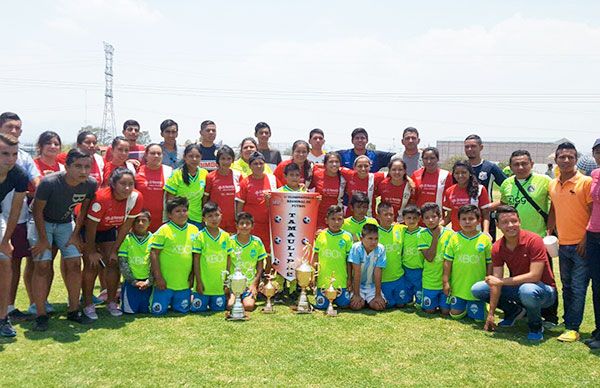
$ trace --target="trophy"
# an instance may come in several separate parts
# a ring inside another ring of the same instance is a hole
[[[297,282],[301,289],[301,293],[299,299],[297,307],[295,308],[296,312],[300,314],[304,314],[311,313],[312,310],[307,298],[306,289],[314,278],[314,268],[309,264],[308,256],[310,255],[311,249],[310,245],[305,245],[304,252],[301,265],[296,268],[296,278]]]
[[[271,299],[277,292],[279,290],[279,286],[278,282],[274,281],[275,275],[272,271],[272,273],[266,275],[267,283],[261,282],[260,287],[259,285],[259,290],[267,299],[266,305],[262,310],[263,313],[273,313],[275,312],[272,304]]]
[[[328,299],[329,303],[326,313],[327,316],[333,317],[337,316],[337,311],[333,307],[333,303],[336,298],[341,294],[342,290],[339,288],[335,288],[333,284],[334,284],[335,280],[334,273],[332,272],[330,279],[329,287],[321,289],[322,294]]]
[[[231,320],[246,320],[249,318],[246,314],[242,303],[241,298],[242,293],[246,290],[247,284],[247,280],[246,276],[242,273],[239,267],[236,267],[234,273],[228,276],[227,280],[225,281],[225,285],[230,288],[231,292],[235,295],[235,301],[233,306],[230,312],[226,314],[226,319]]]

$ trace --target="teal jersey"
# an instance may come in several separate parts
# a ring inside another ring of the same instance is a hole
[[[424,259],[421,253],[418,249],[418,239],[417,241],[418,234],[424,227],[419,227],[411,232],[407,229],[404,230],[402,261],[404,266],[409,269],[423,269]]]
[[[344,220],[342,230],[349,232],[352,236],[355,242],[360,240],[362,229],[365,224],[369,224],[378,225],[377,221],[371,217],[366,217],[362,221],[358,221],[353,217],[349,217]]]
[[[214,238],[206,228],[198,233],[198,248],[200,252],[200,261],[201,279],[203,287],[203,294],[211,296],[220,295],[224,295],[224,272],[228,270],[227,265],[227,259],[232,253],[232,246],[229,233],[219,229],[218,235]]]
[[[492,244],[490,239],[487,235],[480,232],[476,235],[472,237],[468,237],[459,232],[455,232],[449,239],[444,255],[445,259],[452,262],[452,268],[450,280],[451,295],[467,300],[477,300],[471,293],[471,288],[476,282],[484,280],[487,273],[487,265],[491,263],[491,252]]]
[[[406,226],[402,224],[393,224],[389,229],[385,229],[379,225],[379,243],[384,246],[386,255],[386,266],[382,273],[382,282],[389,282],[399,280],[404,274],[404,270],[402,260],[402,251],[403,239]]]
[[[255,279],[256,273],[257,263],[266,258],[267,254],[264,245],[259,237],[251,235],[247,244],[242,244],[238,239],[236,234],[231,237],[232,242],[233,256],[232,264],[230,270],[231,273],[238,267],[247,278],[249,284]]]
[[[445,250],[449,240],[454,233],[451,229],[443,228],[438,238],[435,257],[433,261],[428,261],[423,256],[423,271],[422,284],[424,289],[433,290],[443,290],[443,284],[442,280],[443,272],[443,263]],[[418,248],[420,251],[430,249],[433,239],[431,231],[427,228],[423,228],[418,234],[417,238],[418,244]]]
[[[347,268],[347,258],[353,243],[352,235],[348,232],[342,230],[338,232],[334,233],[327,229],[319,234],[315,240],[313,251],[318,254],[319,272],[317,283],[317,288],[328,288],[332,275],[335,279],[333,286],[339,288],[346,288],[348,279]]]
[[[175,196],[188,198],[189,204],[188,214],[190,219],[198,223],[202,222],[202,201],[206,184],[206,180],[208,173],[205,169],[198,167],[196,173],[193,177],[189,175],[189,186],[183,179],[183,172],[181,168],[174,170],[170,177],[167,180],[164,186],[166,192]]]
[[[133,233],[131,231],[125,238],[118,251],[118,256],[124,259],[127,263],[133,277],[137,280],[145,280],[149,278],[150,274],[150,268],[149,247],[152,235],[151,232],[141,239]]]

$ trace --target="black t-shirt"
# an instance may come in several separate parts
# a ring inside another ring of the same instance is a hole
[[[28,177],[25,171],[21,166],[15,165],[7,174],[6,178],[0,185],[0,202],[5,199],[6,195],[14,189],[17,193],[26,192],[29,181]],[[2,213],[2,209],[0,205],[0,213]]]
[[[73,211],[76,205],[82,202],[86,199],[93,199],[97,188],[97,182],[90,176],[86,181],[75,186],[70,186],[65,179],[66,171],[52,173],[46,176],[42,179],[35,195],[36,199],[47,201],[44,210],[44,221],[52,223],[66,223],[71,222]]]
[[[218,166],[216,162],[216,156],[217,146],[213,144],[211,147],[204,147],[201,143],[200,146],[202,159],[200,163],[200,167],[210,171],[217,170]]]

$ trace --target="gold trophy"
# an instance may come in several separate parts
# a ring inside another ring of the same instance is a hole
[[[245,320],[249,319],[245,312],[241,299],[242,293],[246,290],[247,284],[247,280],[246,276],[242,273],[239,267],[236,267],[234,273],[229,276],[226,281],[226,285],[230,288],[231,292],[235,295],[235,301],[230,312],[226,313],[226,320]]]
[[[271,299],[279,290],[279,286],[278,282],[273,280],[277,276],[273,272],[265,276],[267,277],[267,283],[261,282],[260,287],[259,285],[259,290],[267,299],[266,305],[262,310],[263,313],[273,313],[275,312],[272,304]]]
[[[296,268],[296,278],[297,282],[301,289],[301,293],[299,299],[298,304],[295,309],[296,312],[300,314],[307,314],[312,313],[312,309],[309,303],[307,298],[306,289],[314,278],[315,273],[314,269],[310,264],[308,258],[311,252],[311,248],[310,245],[305,245],[304,252],[301,265]]]
[[[322,293],[329,302],[329,305],[326,311],[326,315],[332,317],[337,316],[337,311],[333,307],[333,303],[336,298],[343,292],[340,288],[335,288],[333,285],[336,280],[333,271],[330,278],[330,283],[328,288],[321,289]]]

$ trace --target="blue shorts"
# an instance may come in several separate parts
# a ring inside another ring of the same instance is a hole
[[[201,295],[196,292],[192,293],[192,303],[190,309],[191,312],[204,312],[209,309],[212,311],[224,311],[226,308],[226,300],[225,295]]]
[[[449,310],[450,306],[448,303],[448,297],[444,294],[442,290],[436,290],[422,289],[422,302],[421,306],[423,310],[434,310],[438,307],[443,310]]]
[[[397,306],[402,306],[408,304],[412,298],[412,294],[409,300],[408,293],[406,281],[405,276],[403,276],[398,279],[394,281],[386,282],[382,282],[381,287],[382,292],[386,300],[386,308],[391,308]]]
[[[47,239],[50,246],[57,246],[61,253],[61,257],[64,259],[71,259],[80,258],[81,254],[75,245],[66,245],[71,237],[74,227],[74,223],[70,222],[66,223],[56,223],[44,222]],[[38,236],[37,229],[32,219],[27,225],[28,229],[27,233],[30,246],[34,246],[39,241]],[[35,261],[51,261],[53,258],[51,249],[46,249],[40,256],[32,258]]]
[[[459,319],[464,317],[465,315],[469,318],[473,319],[477,321],[484,321],[486,317],[486,304],[484,301],[476,300],[474,301],[470,300],[466,300],[452,295],[449,299],[450,308],[453,310],[457,310],[462,312],[460,314],[456,315],[451,314],[452,317]]]
[[[346,288],[341,288],[341,292],[339,296],[334,300],[334,303],[337,307],[344,308],[349,306],[351,297],[350,293],[348,292]],[[315,298],[315,303],[314,307],[317,309],[324,309],[328,308],[329,304],[329,300],[325,297],[321,290],[322,289],[318,289]]]
[[[128,314],[145,313],[149,313],[150,298],[152,294],[152,289],[148,288],[144,290],[140,290],[129,282],[124,282],[121,291],[121,309],[123,312]]]
[[[170,305],[172,310],[181,313],[188,313],[190,309],[190,302],[191,290],[187,289],[174,291],[170,289],[160,290],[154,287],[152,292],[150,306],[151,313],[154,315],[165,315]]]
[[[412,269],[404,267],[405,273],[403,277],[406,279],[406,283],[407,297],[408,302],[412,302],[414,296],[415,298],[415,303],[420,306],[422,298],[422,277],[423,269]]]
[[[254,300],[254,298],[251,292],[247,289],[241,294],[241,297],[240,295],[241,300],[243,300],[248,297],[253,297]]]

